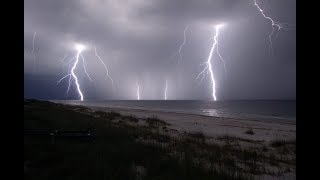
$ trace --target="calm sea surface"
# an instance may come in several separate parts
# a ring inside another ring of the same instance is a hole
[[[233,118],[254,120],[267,121],[280,122],[285,123],[296,124],[296,101],[219,101],[215,102],[211,101],[185,100],[144,100],[136,101],[138,100],[104,101],[83,101],[61,100],[56,100],[52,101],[61,103],[78,105],[91,106],[103,107],[118,108],[126,108],[172,112],[182,113],[203,115],[208,116],[229,117]]]

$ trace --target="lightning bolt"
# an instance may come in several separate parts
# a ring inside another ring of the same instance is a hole
[[[179,60],[182,60],[182,53],[181,52],[183,47],[186,43],[187,38],[186,37],[186,32],[189,26],[189,24],[185,27],[184,32],[184,39],[181,45],[180,46],[178,51],[174,54],[173,55],[172,57],[177,56],[175,55],[179,54]]]
[[[168,86],[167,81],[166,79],[165,86],[165,90],[164,95],[166,101],[167,99],[167,92]]]
[[[68,77],[69,77],[68,89],[67,89],[66,93],[67,95],[69,91],[71,86],[72,81],[75,80],[76,88],[77,86],[77,91],[80,97],[81,101],[83,100],[83,95],[81,91],[77,76],[76,75],[74,72],[74,71],[78,64],[81,57],[84,72],[91,82],[92,80],[87,70],[87,63],[82,53],[82,52],[85,48],[86,47],[80,44],[76,44],[75,49],[76,47],[77,53],[77,55],[72,58],[68,63],[70,63],[69,66],[68,71],[70,71],[70,73],[64,76],[59,80],[57,81],[57,85],[63,80]],[[112,88],[114,84],[114,82],[109,73],[109,71],[106,65],[101,58],[98,53],[96,47],[95,48],[95,55],[100,61],[103,65],[106,71],[107,78],[109,78],[110,79],[112,83]],[[66,55],[61,61],[63,62],[66,57]],[[71,64],[73,66],[70,68]]]
[[[219,44],[217,43],[216,45],[217,49],[217,53],[219,57],[219,58],[223,64],[224,72],[225,76],[227,74],[226,69],[226,65],[225,61],[221,55],[219,51]]]
[[[136,81],[137,93],[137,100],[140,100],[140,88],[138,82],[139,81]]]
[[[181,51],[186,42],[186,32],[189,26],[189,23],[184,30],[184,40],[180,47],[178,51],[179,53],[180,61],[182,59],[182,55]]]
[[[82,57],[82,52],[85,48],[86,47],[80,44],[77,44],[75,48],[76,48],[77,52],[76,56],[71,59],[71,63],[74,59],[74,62],[69,74],[66,75],[60,79],[57,83],[57,85],[64,79],[68,77],[69,77],[68,89],[67,89],[66,93],[68,93],[70,89],[71,85],[71,83],[74,79],[76,85],[77,91],[80,97],[80,99],[82,102],[84,98],[79,84],[78,79],[74,71],[77,66],[79,62],[79,59],[81,56],[83,64],[85,71],[85,72],[90,80],[92,79],[90,77],[86,70],[85,64],[85,60],[83,56]]]
[[[32,48],[33,46],[32,51],[34,63],[34,72],[36,68],[36,59],[35,48],[35,44],[36,32],[34,32],[33,37],[33,44]]]
[[[80,96],[80,100],[83,101],[83,95],[81,91],[77,76],[75,75],[74,70],[75,69],[77,65],[79,60],[79,56],[80,56],[82,50],[80,48],[77,53],[76,60],[71,70],[71,74],[75,80],[75,85],[76,83],[77,90]]]
[[[112,88],[113,86],[114,81],[113,80],[109,74],[109,71],[106,65],[98,54],[95,46],[94,50],[95,48],[95,55],[100,61],[103,65],[106,71],[107,78],[109,78],[110,79],[112,83]]]
[[[254,4],[257,8],[263,17],[271,22],[272,30],[269,35],[268,38],[269,36],[269,41],[270,43],[269,48],[271,51],[272,52],[273,52],[272,43],[272,37],[274,33],[275,29],[275,27],[278,31],[279,32],[282,28],[282,24],[273,20],[273,19],[265,14],[262,8],[258,5],[257,0],[253,0],[254,2]]]
[[[198,75],[196,79],[198,79],[202,74],[202,77],[201,82],[205,76],[205,72],[210,73],[210,76],[212,88],[212,96],[214,101],[216,101],[217,100],[216,95],[216,84],[213,72],[212,67],[211,61],[213,53],[216,48],[217,52],[217,53],[220,58],[224,62],[219,53],[218,48],[218,37],[220,32],[220,28],[221,28],[224,26],[222,24],[216,25],[215,28],[216,32],[214,38],[214,42],[210,51],[207,61],[202,64],[206,65],[203,70]]]
[[[87,71],[87,64],[82,54],[80,52],[79,56],[81,56],[82,60],[85,73],[91,82],[92,81],[93,81]]]

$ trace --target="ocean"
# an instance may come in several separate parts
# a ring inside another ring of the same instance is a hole
[[[133,109],[146,110],[181,113],[202,115],[207,116],[212,116],[230,118],[244,119],[249,120],[266,121],[284,123],[292,124],[296,124],[296,101],[262,101],[258,100],[250,101],[212,101],[190,100],[128,100],[117,100],[95,101],[87,101],[65,100],[54,100],[51,102],[57,102],[67,104],[89,106],[103,107],[116,108],[128,108]]]

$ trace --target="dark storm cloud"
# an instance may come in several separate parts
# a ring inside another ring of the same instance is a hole
[[[295,99],[295,30],[285,31],[280,32],[277,39],[273,40],[274,53],[270,54],[268,50],[268,35],[271,31],[270,22],[262,17],[253,4],[253,0],[114,0],[54,0],[25,0],[25,89],[25,96],[64,99],[67,82],[56,85],[57,80],[67,74],[68,64],[61,61],[64,56],[68,56],[67,60],[76,54],[72,46],[78,41],[91,47],[83,53],[88,62],[88,70],[94,82],[90,82],[81,70],[80,65],[77,71],[86,99],[135,99],[136,86],[134,81],[139,80],[143,99],[162,99],[165,81],[167,78],[169,83],[168,94],[169,99],[210,99],[210,86],[208,77],[201,84],[194,79],[202,69],[201,65],[206,59],[210,50],[214,33],[214,25],[222,22],[226,24],[221,34],[219,49],[226,62],[228,75],[224,75],[222,63],[216,63],[215,74],[217,81],[218,99]],[[266,12],[279,21],[295,24],[295,1],[289,0],[280,1],[268,1],[265,6]],[[106,78],[105,71],[93,52],[96,46],[101,57],[107,65],[115,83],[113,89],[110,81]],[[183,40],[183,31],[188,23],[187,41],[183,49],[183,60],[178,63],[178,56],[171,57],[178,49]],[[35,71],[32,51],[33,32],[37,32],[35,42],[36,62]],[[74,99],[78,97],[73,91],[69,97]],[[39,87],[37,91],[32,91],[33,87]],[[265,1],[259,1],[263,5]]]

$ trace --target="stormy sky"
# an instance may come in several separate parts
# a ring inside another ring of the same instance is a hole
[[[81,60],[75,70],[85,100],[115,100],[136,99],[136,80],[140,86],[140,98],[147,100],[163,99],[166,80],[168,85],[167,98],[173,100],[191,99],[212,100],[212,94],[209,73],[201,82],[195,78],[205,68],[201,64],[206,61],[214,40],[215,30],[214,26],[221,23],[225,24],[219,36],[219,51],[225,62],[226,72],[216,53],[212,56],[213,71],[216,82],[216,94],[218,100],[295,99],[296,95],[296,32],[295,28],[296,20],[296,0],[257,0],[260,6],[264,8],[264,12],[278,22],[284,23],[285,27],[280,32],[276,31],[273,37],[273,51],[270,51],[268,36],[272,30],[271,23],[261,15],[255,6],[253,0],[53,0],[24,0],[24,95],[28,98],[55,99],[80,99],[73,80],[69,91],[66,95],[69,79],[65,79],[57,85],[58,80],[69,73],[76,51],[74,47],[75,43],[81,43],[87,47],[82,53],[87,62],[86,67],[92,81],[86,76]],[[95,54],[94,47],[108,68],[114,84],[107,78],[105,69]],[[189,24],[186,34],[186,42],[181,51],[182,59],[176,54],[184,40],[184,29]]]

